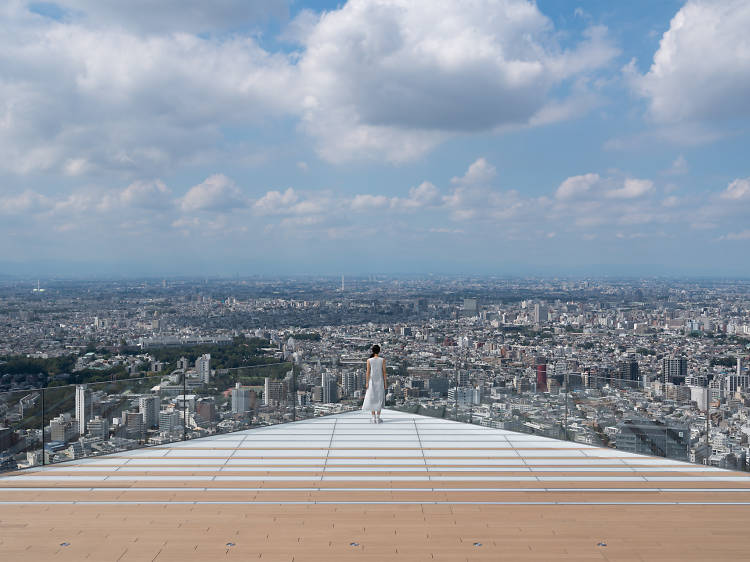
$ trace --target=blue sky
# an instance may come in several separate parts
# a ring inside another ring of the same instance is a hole
[[[740,0],[577,2],[509,0],[352,0],[348,2],[149,0],[63,0],[45,3],[10,0],[0,7],[0,210],[0,268],[6,273],[33,274],[435,273],[675,275],[750,275],[750,167],[747,148],[750,111],[750,4]]]

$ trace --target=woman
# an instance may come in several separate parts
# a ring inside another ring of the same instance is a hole
[[[370,357],[367,361],[366,374],[366,392],[362,408],[362,410],[371,410],[371,423],[382,423],[381,412],[385,399],[386,377],[386,369],[385,360],[379,356],[380,350],[380,346],[376,344],[372,348],[372,353]]]

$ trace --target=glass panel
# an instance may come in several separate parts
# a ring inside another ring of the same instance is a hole
[[[0,393],[0,472],[4,472],[41,465],[43,461],[42,448],[42,431],[43,423],[42,414],[43,392],[39,390],[26,390],[14,392]]]

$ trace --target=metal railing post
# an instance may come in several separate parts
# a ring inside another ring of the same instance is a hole
[[[41,441],[42,445],[41,449],[42,465],[43,467],[45,464],[45,437],[44,433],[45,423],[45,406],[46,408],[45,399],[45,388],[41,388]]]

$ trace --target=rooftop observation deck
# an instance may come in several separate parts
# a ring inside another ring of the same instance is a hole
[[[362,560],[577,560],[747,560],[750,552],[750,475],[740,473],[387,410],[382,425],[373,425],[360,411],[148,448],[19,472],[0,478],[0,554],[3,560],[269,560],[273,561]]]

